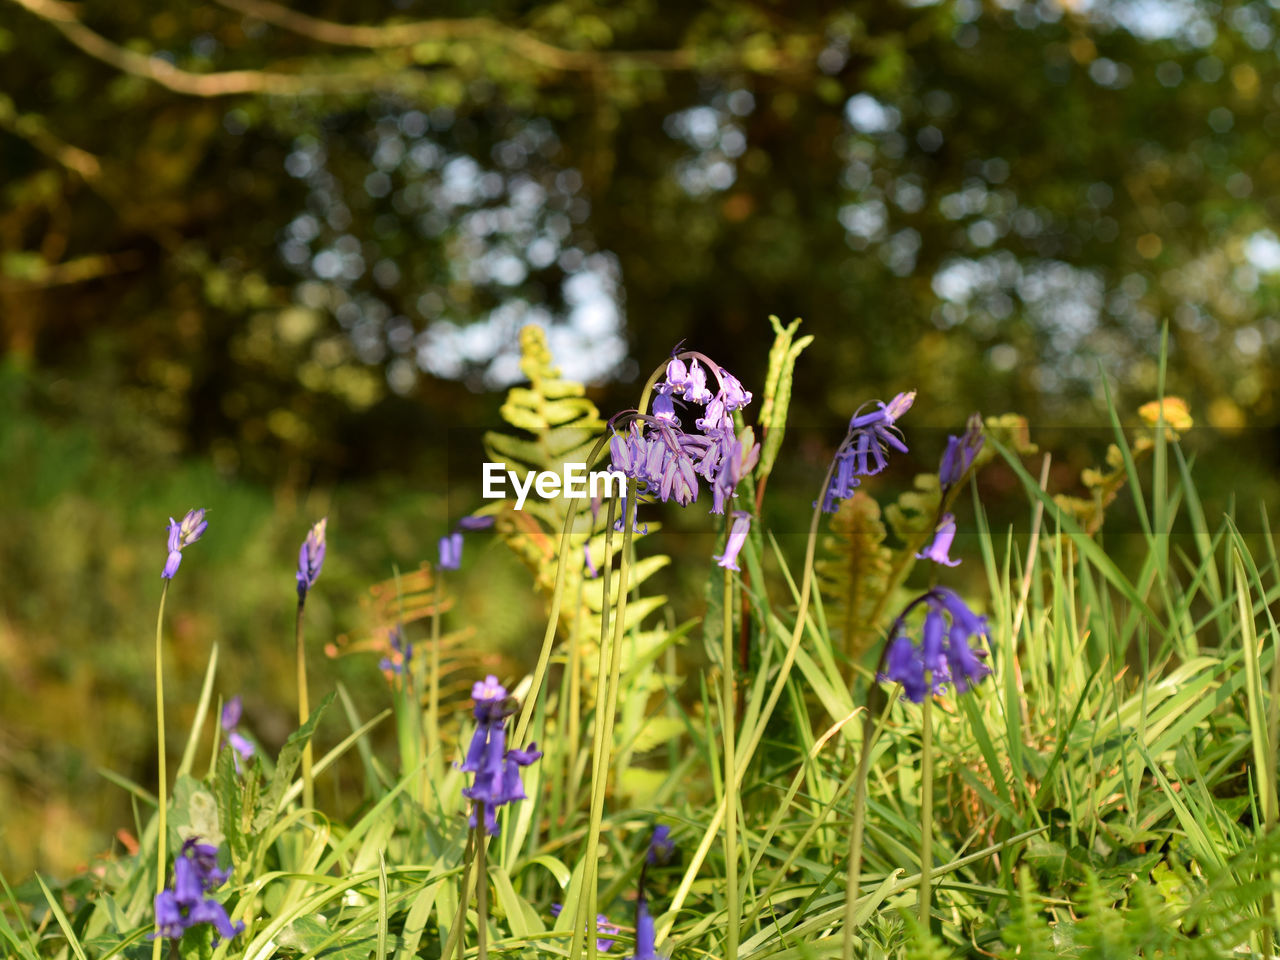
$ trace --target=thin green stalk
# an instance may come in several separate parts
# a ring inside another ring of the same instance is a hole
[[[481,800],[476,807],[477,826],[475,830],[477,901],[478,919],[477,940],[478,960],[488,960],[488,884],[486,858],[487,837],[485,835],[485,804]]]
[[[566,809],[571,809],[576,803],[578,786],[577,777],[577,746],[581,741],[581,625],[583,617],[585,584],[585,569],[580,577],[576,614],[570,634],[568,657],[568,710],[567,727],[568,735],[565,747],[565,799]]]
[[[738,883],[736,770],[735,765],[736,749],[735,745],[736,705],[734,674],[734,648],[732,632],[733,609],[732,572],[727,566],[724,572],[723,616],[723,664],[722,668],[723,684],[722,717],[724,747],[726,811],[725,848],[727,894],[727,919],[726,958],[736,960],[738,953],[741,913]]]
[[[435,572],[434,597],[431,621],[431,637],[429,659],[427,722],[428,752],[432,759],[427,768],[433,782],[438,782],[440,778],[439,766],[442,755],[440,738],[439,709],[440,649],[441,626],[440,622],[441,608],[443,601],[443,571],[438,568]],[[427,796],[424,788],[423,804],[425,809]]]
[[[737,759],[735,783],[726,786],[726,790],[689,864],[673,898],[668,918],[657,932],[657,941],[662,942],[669,933],[675,918],[689,894],[698,871],[704,861],[725,814],[730,789],[736,792],[753,755],[764,735],[764,731],[788,681],[807,622],[813,582],[813,571],[821,509],[822,496],[830,482],[834,469],[834,462],[828,469],[812,513],[807,541],[801,588],[794,628],[784,657],[767,699],[746,741],[742,757]]]
[[[878,686],[872,686],[872,693],[868,698],[868,713],[864,721],[863,737],[856,775],[846,889],[846,908],[844,926],[843,960],[854,960],[854,923],[860,891],[860,883],[865,821],[865,812],[871,754],[874,744],[887,721],[899,688],[895,685],[877,722],[873,724],[870,711]]]
[[[931,702],[932,671],[925,669],[924,682],[926,694],[922,703],[922,754],[921,771],[922,783],[921,816],[920,879],[918,902],[920,924],[925,931],[929,930],[931,909],[931,882],[933,819],[933,772]]]
[[[441,957],[449,958],[456,946],[457,951],[456,960],[464,960],[465,950],[465,937],[462,935],[466,917],[466,910],[470,897],[470,885],[475,846],[475,834],[472,830],[468,835],[467,847],[464,853],[464,863],[457,912]]]
[[[157,620],[155,644],[155,677],[158,756],[157,813],[157,862],[156,895],[162,893],[165,887],[167,858],[167,774],[162,657],[162,627],[169,580],[164,579]],[[159,960],[163,938],[157,936],[153,943],[153,960]]]
[[[629,592],[626,587],[629,578],[631,545],[636,506],[636,483],[628,480],[622,544],[619,565],[619,586],[613,622],[613,636],[608,644],[603,643],[608,621],[605,611],[610,608],[607,600],[602,606],[602,638],[598,668],[601,678],[597,689],[603,688],[605,696],[596,703],[596,738],[589,826],[585,851],[584,888],[586,894],[579,906],[579,915],[570,949],[570,960],[577,960],[581,955],[583,938],[588,926],[594,933],[598,906],[597,880],[599,847],[604,800],[606,793],[620,677],[621,653]],[[589,956],[594,956],[597,950],[595,936],[587,937]],[[605,663],[606,647],[609,655],[607,673]]]
[[[303,629],[305,602],[305,595],[299,597],[296,614],[295,635],[296,669],[297,675],[299,726],[304,726],[310,714]],[[314,810],[314,790],[312,766],[312,749],[310,739],[304,746],[302,757],[303,791],[303,807],[307,810]]]

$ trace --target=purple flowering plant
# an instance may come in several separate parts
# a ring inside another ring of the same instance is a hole
[[[173,886],[157,894],[154,903],[155,920],[158,933],[151,936],[177,940],[194,927],[205,924],[214,927],[213,945],[217,946],[221,939],[229,940],[245,929],[242,921],[232,924],[224,906],[208,894],[227,882],[231,870],[218,867],[218,847],[200,841],[196,836],[186,840],[175,858]]]
[[[170,517],[168,527],[168,555],[161,574],[162,579],[171,580],[176,574],[182,559],[182,550],[199,540],[209,525],[204,518],[206,512],[204,508],[189,510],[180,523]]]
[[[461,770],[473,774],[473,783],[461,791],[473,804],[470,820],[473,829],[479,826],[478,810],[483,809],[483,832],[491,837],[498,834],[497,812],[500,807],[527,798],[520,771],[543,756],[532,742],[526,748],[506,747],[506,721],[515,711],[518,705],[495,676],[491,675],[473,685],[472,695],[475,704],[473,712],[477,724]]]

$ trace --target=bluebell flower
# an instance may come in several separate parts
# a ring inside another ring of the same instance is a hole
[[[323,518],[311,528],[300,548],[296,576],[299,599],[305,599],[307,593],[316,582],[323,566],[326,550],[326,530],[327,518]]]
[[[965,432],[960,436],[949,436],[947,448],[941,459],[939,469],[939,482],[944,493],[961,480],[968,471],[977,455],[981,450],[985,441],[981,416],[975,412],[968,419]]]
[[[461,531],[455,531],[439,539],[438,566],[440,570],[460,570],[463,542],[463,537]]]
[[[515,701],[507,697],[507,691],[492,674],[473,686],[474,711],[477,727],[460,770],[474,774],[472,786],[462,789],[463,796],[484,807],[484,830],[490,837],[498,834],[497,809],[502,806],[526,798],[520,771],[543,756],[533,742],[526,748],[505,748],[505,721],[516,709]],[[478,826],[475,807],[471,812],[471,826]]]
[[[673,856],[675,847],[674,842],[670,837],[670,827],[663,824],[655,827],[646,852],[646,862],[651,865],[660,865],[668,863]]]
[[[472,532],[490,528],[494,525],[496,518],[492,515],[468,515],[459,519],[457,526],[457,530]]]
[[[988,632],[985,618],[974,614],[959,596],[947,588],[939,587],[931,590],[911,602],[890,629],[891,640],[885,652],[883,669],[877,679],[903,684],[903,698],[919,704],[929,694],[943,694],[946,683],[954,683],[958,693],[966,692],[991,673],[990,667],[983,662],[987,655],[986,651],[971,644]],[[914,642],[904,629],[904,621],[911,610],[923,602],[926,608],[920,643]]]
[[[206,896],[209,892],[225,883],[229,879],[230,870],[217,868],[217,848],[209,844],[200,843],[197,837],[187,839],[175,859],[173,888],[164,890],[155,897],[154,905],[158,936],[177,940],[191,927],[206,923],[215,927],[214,945],[219,944],[219,938],[230,939],[245,928],[243,923],[231,924],[224,905]]]
[[[383,671],[400,676],[407,674],[413,657],[413,645],[408,642],[400,625],[396,625],[388,630],[388,639],[390,650],[390,654],[381,658],[378,665]]]
[[[605,914],[598,914],[596,920],[596,926],[597,938],[596,943],[598,952],[609,952],[616,942],[615,937],[620,932],[620,928],[611,922]],[[558,918],[564,910],[561,903],[552,903],[550,912],[553,918]]]
[[[583,550],[584,558],[584,571],[589,579],[596,579],[601,573],[593,561],[589,544],[584,544]]]
[[[171,580],[176,573],[182,560],[181,550],[200,539],[209,524],[204,520],[205,508],[190,510],[179,524],[171,516],[168,527],[168,556],[162,572],[162,579]]]
[[[961,560],[950,558],[949,552],[956,533],[956,521],[954,515],[946,512],[941,519],[935,531],[934,539],[923,551],[916,554],[917,559],[928,559],[947,566],[957,566]]]
[[[658,955],[656,951],[656,933],[653,919],[648,909],[646,900],[642,891],[637,901],[635,927],[636,925],[636,948],[631,960],[658,960]]]
[[[227,737],[228,744],[234,751],[236,769],[239,773],[241,759],[248,760],[254,755],[255,751],[254,745],[238,732],[238,728],[242,714],[242,698],[237,694],[225,703],[221,712],[220,725]]]
[[[888,404],[876,400],[876,408],[868,413],[856,412],[850,421],[846,436],[834,458],[834,469],[822,502],[822,511],[829,513],[837,512],[840,501],[852,495],[859,482],[859,477],[875,475],[886,467],[889,448],[907,454],[908,448],[896,423],[910,408],[914,402],[915,391],[898,393]]]
[[[752,396],[732,374],[717,365],[713,367],[719,390],[713,395],[707,387],[707,372],[695,357],[687,366],[682,358],[675,355],[666,367],[666,378],[655,385],[652,416],[637,416],[626,433],[617,432],[610,440],[610,455],[613,469],[641,483],[641,493],[662,502],[673,499],[682,507],[696,501],[699,494],[699,476],[709,484],[713,494],[712,513],[722,514],[735,495],[738,483],[754,467],[759,455],[759,444],[744,445],[735,435],[733,412],[750,403]],[[680,396],[686,404],[704,407],[701,416],[695,418],[696,433],[683,431],[673,401]]]
[[[734,511],[733,516],[733,522],[728,535],[724,553],[715,557],[720,567],[740,572],[737,562],[738,556],[745,543],[750,528],[751,516],[744,511]]]

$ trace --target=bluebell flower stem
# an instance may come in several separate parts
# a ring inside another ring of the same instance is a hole
[[[598,690],[605,695],[596,701],[596,734],[592,773],[592,791],[589,826],[585,846],[584,896],[580,902],[569,959],[576,960],[581,956],[584,933],[588,927],[594,932],[598,906],[597,871],[602,817],[609,770],[614,721],[617,705],[623,636],[626,624],[625,617],[629,594],[628,587],[632,538],[635,521],[637,486],[633,480],[627,483],[627,498],[623,522],[623,540],[620,552],[617,607],[612,617],[613,636],[610,642],[605,643],[609,625],[607,590],[609,581],[605,581],[606,596],[603,605]],[[588,953],[595,952],[595,942],[591,936]],[[607,565],[602,575],[610,576]],[[608,651],[607,673],[605,658]]]
[[[296,670],[297,676],[299,726],[304,725],[310,715],[303,626],[304,622],[305,595],[299,598],[296,612],[295,631]],[[312,769],[313,760],[311,744],[309,740],[304,746],[301,763],[303,780],[303,806],[305,810],[314,810],[314,789]]]
[[[486,856],[487,838],[485,834],[486,812],[484,802],[478,802],[476,808],[477,826],[475,830],[477,899],[477,947],[479,960],[488,960],[488,885]]]
[[[742,766],[736,770],[737,780],[740,780],[763,736],[765,728],[784,690],[794,664],[807,621],[814,574],[814,565],[820,520],[822,516],[821,501],[834,473],[834,462],[824,477],[819,498],[812,511],[806,546],[799,601],[797,607],[796,620],[785,654],[764,705],[746,737]],[[669,914],[673,917],[678,913],[690,892],[698,871],[709,851],[726,810],[731,789],[736,792],[739,782],[726,785],[726,792],[689,864],[673,898]],[[664,940],[674,921],[669,919],[657,933],[658,941]]]
[[[443,570],[436,569],[431,622],[431,634],[429,664],[427,718],[427,752],[432,758],[427,770],[432,782],[439,782],[442,772],[440,765],[441,749],[439,715],[440,645],[441,639],[441,608],[444,599],[443,580]],[[423,806],[427,801],[427,788],[424,784]]]
[[[931,705],[932,699],[932,671],[925,670],[925,696],[922,702],[921,818],[920,881],[918,900],[920,925],[925,931],[929,930],[931,911],[931,883],[933,816],[933,774]]]
[[[441,958],[449,958],[456,948],[456,960],[464,960],[465,950],[465,938],[462,934],[466,919],[466,912],[470,896],[470,884],[475,847],[476,832],[472,830],[468,834],[467,848],[464,852],[464,862],[459,893],[458,905],[454,922],[449,931],[449,935],[441,954]]]
[[[855,960],[855,924],[860,888],[868,777],[872,750],[876,741],[886,725],[894,702],[900,693],[901,685],[896,685],[887,699],[877,722],[873,724],[870,713],[880,688],[874,684],[868,696],[868,713],[864,721],[863,736],[855,782],[846,889],[846,906],[844,926],[843,960]]]
[[[733,607],[733,590],[732,571],[726,568],[724,574],[722,643],[723,647],[723,669],[722,716],[725,772],[724,779],[726,802],[725,841],[727,931],[726,936],[726,959],[737,960],[741,914],[738,883],[736,760],[735,755],[736,698],[734,676]]]
[[[167,774],[162,657],[163,650],[162,633],[165,604],[170,580],[164,579],[157,620],[155,646],[155,678],[158,755],[157,814],[157,862],[156,895],[162,893],[165,887],[167,860]],[[153,942],[153,960],[159,960],[163,938],[158,936]]]

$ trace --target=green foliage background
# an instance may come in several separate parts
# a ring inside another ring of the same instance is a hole
[[[1154,395],[1159,325],[1171,324],[1168,392],[1186,397],[1199,424],[1249,431],[1245,456],[1225,452],[1201,475],[1205,499],[1275,497],[1276,265],[1265,258],[1280,215],[1280,72],[1275,11],[1266,3],[1179,3],[1159,22],[1126,0],[1060,2],[666,3],[313,3],[302,18],[267,0],[193,2],[0,0],[0,810],[0,869],[68,869],[106,847],[129,808],[95,773],[100,764],[147,782],[148,642],[166,519],[196,505],[211,507],[211,535],[187,557],[179,587],[175,699],[195,694],[208,640],[217,637],[261,738],[279,744],[289,728],[288,659],[292,556],[309,523],[328,512],[333,549],[310,616],[317,635],[360,634],[366,586],[430,557],[447,523],[475,505],[482,430],[493,428],[527,320],[561,331],[556,361],[595,364],[590,396],[603,415],[635,403],[636,379],[683,337],[751,384],[764,383],[768,313],[800,317],[821,346],[802,355],[775,487],[820,471],[851,410],[866,399],[918,386],[917,424],[955,428],[972,409],[1021,411],[1036,425],[1100,423],[1100,363],[1127,411]],[[515,656],[531,656],[542,610],[510,558],[484,548],[457,617]],[[672,517],[674,569],[656,576],[676,602],[702,593],[678,574],[681,553],[705,556],[712,537],[685,517]],[[1054,489],[1067,490],[1103,453],[1067,433],[1055,447]],[[623,322],[615,328],[574,319],[583,277],[599,285]],[[323,663],[358,686],[378,683],[370,662]],[[811,482],[796,483],[795,517],[807,511]]]

